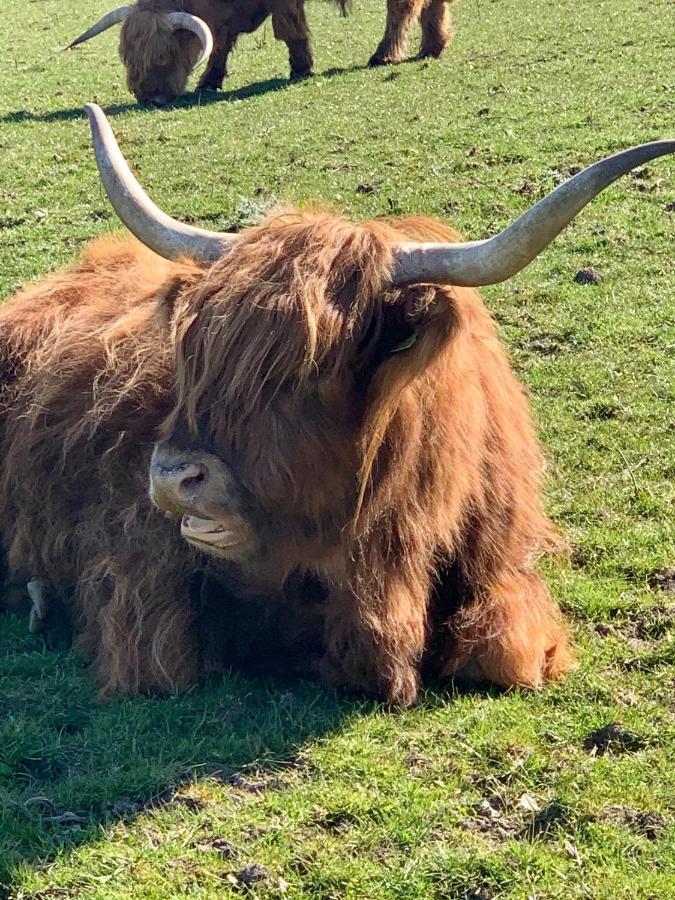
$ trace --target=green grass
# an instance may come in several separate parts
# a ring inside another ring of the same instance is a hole
[[[0,895],[38,898],[290,897],[299,898],[675,898],[675,598],[653,584],[653,573],[675,564],[675,161],[661,159],[609,189],[533,265],[509,283],[484,290],[521,378],[529,387],[550,466],[547,506],[572,543],[571,559],[544,564],[553,590],[573,624],[580,665],[565,684],[536,693],[431,693],[413,710],[397,715],[329,696],[314,685],[226,679],[177,699],[99,702],[82,660],[27,635],[26,622],[3,616],[0,630]],[[465,0],[455,8],[456,40],[442,61],[373,71],[362,68],[381,33],[385,0],[354,0],[353,17],[343,22],[326,3],[309,2],[319,74],[311,80],[288,86],[285,48],[273,41],[270,26],[240,43],[224,93],[200,100],[191,95],[164,111],[141,111],[127,94],[112,32],[68,55],[57,50],[109,5],[101,0],[5,0],[0,26],[0,298],[10,294],[18,284],[73,259],[86,239],[117,226],[96,176],[82,104],[93,99],[109,110],[123,150],[153,198],[168,211],[217,229],[243,223],[256,203],[321,199],[357,218],[383,213],[426,213],[448,219],[470,237],[482,237],[508,222],[570,170],[625,146],[675,133],[675,18],[672,0]],[[617,720],[640,739],[638,749],[595,756],[583,747],[588,732]],[[267,868],[263,879],[246,889],[234,874],[255,862]],[[598,287],[574,284],[574,273],[591,264],[605,276]]]

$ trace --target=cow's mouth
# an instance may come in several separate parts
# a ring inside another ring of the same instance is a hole
[[[241,519],[235,519],[224,522],[184,515],[181,522],[181,535],[190,543],[202,550],[220,556],[231,556],[244,545],[250,542],[251,532],[247,524]]]

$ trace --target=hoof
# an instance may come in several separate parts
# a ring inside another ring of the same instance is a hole
[[[429,48],[425,49],[421,49],[418,54],[414,58],[415,60],[438,59],[440,58],[445,48]]]
[[[27,591],[31,601],[32,605],[29,616],[29,631],[33,634],[41,631],[48,613],[48,602],[47,598],[48,582],[43,579],[31,579],[27,585]]]
[[[403,58],[393,57],[386,55],[382,56],[375,54],[368,60],[368,66],[372,68],[376,67],[400,64],[403,60]]]
[[[208,78],[210,79],[205,79],[199,82],[197,86],[197,91],[208,92],[217,92],[222,89],[223,82],[224,78],[216,79]]]

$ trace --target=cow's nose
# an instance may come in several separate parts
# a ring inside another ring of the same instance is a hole
[[[165,462],[155,456],[150,467],[151,495],[156,505],[168,511],[183,513],[197,507],[204,487],[209,477],[208,467],[202,463],[177,461]]]
[[[138,92],[136,95],[139,103],[151,106],[162,106],[166,105],[170,102],[171,98],[164,93],[161,89],[157,89],[143,92]]]

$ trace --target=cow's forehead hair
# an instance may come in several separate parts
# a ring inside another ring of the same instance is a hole
[[[308,210],[282,209],[269,213],[261,223],[244,231],[229,254],[214,267],[205,287],[214,302],[222,305],[221,314],[226,318],[232,313],[227,307],[236,296],[253,316],[257,310],[290,312],[324,311],[330,316],[334,311],[347,318],[359,312],[388,286],[393,247],[401,241],[457,240],[456,233],[440,222],[423,217],[410,217],[398,220],[380,218],[356,224],[333,212],[313,208]]]
[[[137,6],[132,7],[132,11],[123,24],[120,39],[120,53],[127,69],[127,80],[132,84],[139,85],[157,63],[159,59],[163,59],[165,64],[171,63],[174,69],[179,68],[181,72],[175,74],[182,80],[189,72],[191,64],[177,38],[173,28],[160,13],[167,11],[159,8],[164,5],[170,9],[171,4],[157,4],[157,9]],[[167,77],[166,71],[162,77]]]
[[[356,224],[334,214],[320,211],[279,210],[267,216],[262,223],[243,232],[230,253],[203,274],[183,296],[181,313],[174,318],[178,398],[193,426],[199,418],[199,408],[213,404],[253,414],[282,383],[306,384],[318,375],[339,375],[346,370],[360,330],[379,314],[387,295],[393,245],[403,236],[412,237],[420,228],[420,221],[400,227],[381,220]],[[431,227],[433,237],[439,226]]]

